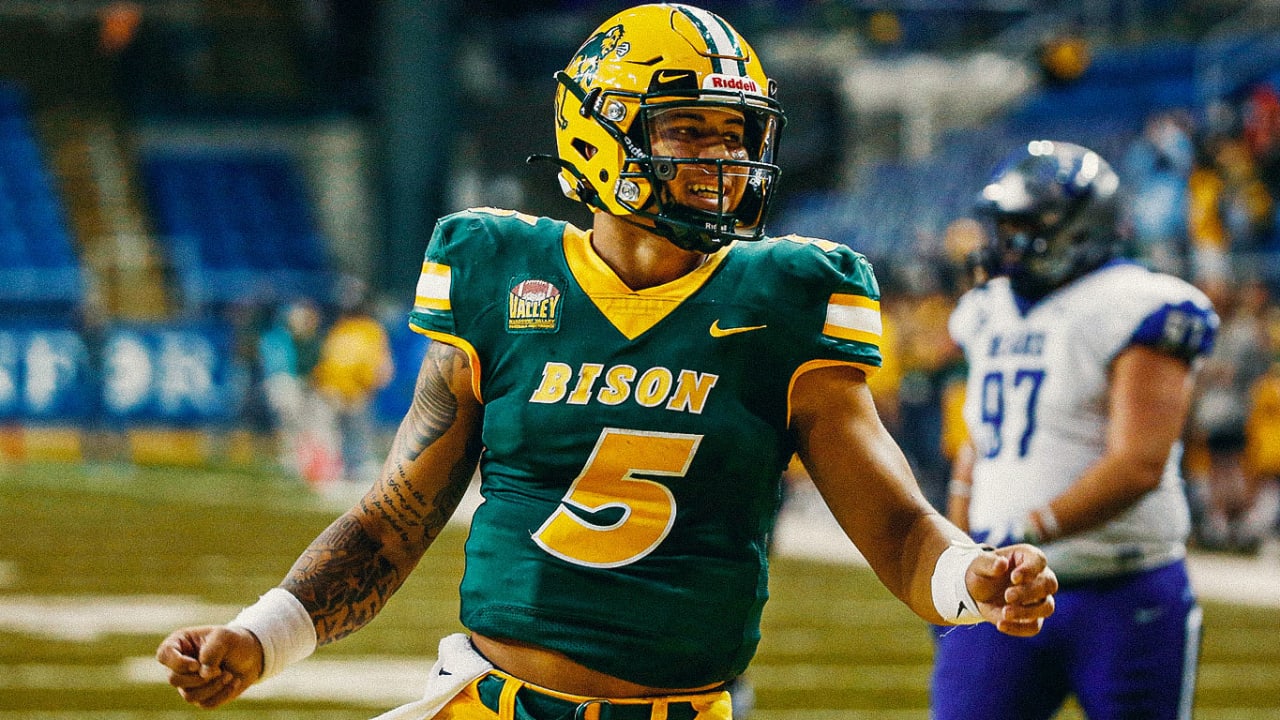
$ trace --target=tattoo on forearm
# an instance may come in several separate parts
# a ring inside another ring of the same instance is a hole
[[[415,389],[412,405],[401,426],[395,442],[394,454],[396,461],[413,461],[429,446],[443,435],[457,420],[458,401],[450,389],[450,384],[457,372],[467,372],[465,361],[460,358],[457,351],[441,343],[433,343],[429,349]]]
[[[294,565],[282,587],[297,596],[314,620],[320,645],[333,642],[355,631],[373,619],[407,577],[385,553],[382,544],[368,534],[355,515],[349,512],[337,520],[313,542]],[[448,482],[429,503],[423,502],[421,493],[407,491],[403,484],[386,477],[375,491],[360,501],[359,512],[382,520],[394,529],[409,552],[423,552],[442,531],[467,489],[475,466],[475,455],[470,450],[451,470]]]
[[[413,467],[424,451],[448,432],[457,421],[459,404],[449,385],[458,373],[468,373],[465,357],[453,349],[433,344],[423,365],[412,406],[396,437],[391,458],[378,482],[355,509],[343,515],[315,539],[292,568],[282,587],[297,596],[314,620],[320,645],[334,642],[362,627],[374,618],[405,579],[414,560],[438,537],[465,493],[475,469],[482,445],[478,432],[469,433],[462,457],[449,469],[446,483],[430,498],[414,486]],[[360,519],[390,528],[398,538],[390,550],[377,537],[366,530]]]
[[[404,580],[396,566],[380,553],[380,544],[368,534],[352,514],[348,512],[337,520],[317,538],[296,562],[282,586],[297,597],[307,609],[315,623],[319,643],[323,645],[344,637],[370,621]]]

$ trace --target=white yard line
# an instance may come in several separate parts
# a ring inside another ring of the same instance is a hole
[[[435,659],[429,657],[382,656],[361,656],[357,658],[323,659],[312,657],[288,668],[280,674],[250,688],[243,696],[243,700],[304,700],[310,702],[344,702],[388,709],[420,698]],[[123,660],[120,670],[127,682],[142,684],[164,684],[166,680],[164,670],[153,657],[134,657]]]
[[[159,635],[181,625],[222,621],[239,608],[205,603],[194,597],[174,596],[60,597],[0,595],[0,630],[61,640],[86,641],[113,634]],[[244,700],[293,700],[354,703],[383,710],[418,698],[433,660],[429,657],[363,656],[356,658],[311,658],[248,691]],[[1195,587],[1203,598],[1256,606],[1280,608],[1280,542],[1271,541],[1256,558],[1193,553],[1188,562]],[[774,550],[779,555],[837,564],[858,564],[864,561],[820,501],[790,503],[778,520]],[[4,666],[0,672],[0,688],[68,688],[70,683],[83,690],[114,687],[121,681],[140,684],[164,684],[164,672],[152,657],[124,658],[118,666],[90,668],[75,665],[37,664]],[[800,688],[829,682],[839,668],[804,665],[786,668],[757,667],[756,673],[788,687]],[[790,720],[801,717],[816,720],[860,720],[864,717],[895,718],[895,714],[805,710],[792,713],[771,713],[763,720]],[[466,496],[453,522],[467,523],[480,500],[474,488]],[[0,591],[14,584],[18,570],[14,563],[0,559]],[[911,668],[889,668],[895,672],[879,673],[877,682],[894,686],[908,681],[897,673],[915,673]],[[40,720],[61,720],[66,714],[31,715]],[[125,715],[121,718],[168,717],[163,715]],[[919,711],[911,710],[900,717],[917,717]],[[11,714],[0,711],[0,720],[10,720]]]
[[[1251,557],[1193,551],[1188,558],[1188,569],[1196,592],[1204,599],[1261,607],[1280,608],[1280,540],[1272,538],[1258,555]],[[776,528],[774,549],[779,555],[832,563],[866,564],[863,559],[845,535],[827,509],[818,501],[803,500],[784,509]]]
[[[196,598],[179,596],[20,596],[4,596],[0,602],[0,630],[63,641],[93,641],[108,635],[162,635],[175,627],[221,621],[234,616],[239,606],[207,604]]]

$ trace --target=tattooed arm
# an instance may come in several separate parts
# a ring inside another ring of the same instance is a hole
[[[312,617],[320,645],[336,641],[370,622],[404,581],[455,510],[472,477],[478,459],[481,409],[472,391],[470,369],[466,355],[452,346],[435,341],[430,347],[419,374],[411,407],[398,430],[393,446],[377,481],[364,497],[313,541],[293,566],[281,586],[299,598]]]
[[[479,455],[482,409],[472,390],[470,365],[465,353],[437,341],[431,344],[420,370],[411,407],[398,430],[393,447],[375,484],[365,496],[317,537],[295,563],[280,586],[298,599],[314,624],[317,644],[331,643],[359,629],[377,615],[391,595],[400,587],[456,508],[474,472]],[[263,675],[265,658],[261,641],[245,629],[225,625],[190,627],[174,631],[157,648],[157,660],[169,669],[169,681],[186,701],[210,709],[234,699]]]

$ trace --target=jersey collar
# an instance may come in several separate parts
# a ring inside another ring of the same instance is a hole
[[[629,340],[633,340],[651,328],[672,312],[707,282],[732,249],[733,244],[708,256],[707,262],[691,272],[669,283],[640,290],[630,289],[596,252],[590,243],[592,231],[584,231],[571,225],[566,228],[563,240],[566,262],[576,282],[610,323]]]

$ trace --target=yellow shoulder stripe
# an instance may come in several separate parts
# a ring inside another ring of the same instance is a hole
[[[836,338],[867,343],[878,346],[883,332],[879,302],[866,296],[838,293],[831,296],[828,303],[823,333]]]
[[[431,262],[424,262],[416,288],[415,299],[415,310],[425,310],[446,311],[451,310],[450,296],[451,288],[451,278],[450,267],[442,264]]]

